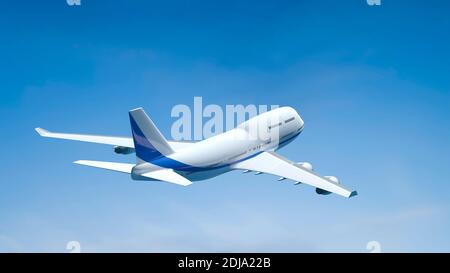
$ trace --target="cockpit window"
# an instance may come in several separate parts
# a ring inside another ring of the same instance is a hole
[[[286,120],[285,119],[285,123],[291,122],[291,121],[295,120],[295,117],[292,117],[290,118]]]

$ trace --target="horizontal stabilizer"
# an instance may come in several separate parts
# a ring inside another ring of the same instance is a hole
[[[77,164],[89,166],[99,168],[111,170],[119,172],[127,173],[131,173],[132,169],[135,165],[134,164],[122,163],[109,162],[99,161],[81,160],[80,160],[73,162]]]
[[[139,175],[149,178],[166,182],[172,183],[183,186],[187,186],[192,184],[192,182],[186,178],[175,172],[171,169],[160,169],[158,170],[152,171],[147,173],[141,174]]]
[[[185,186],[192,185],[192,182],[184,177],[175,172],[171,169],[161,169],[153,171],[139,175],[141,176],[161,181],[175,184]],[[104,169],[120,172],[127,173],[131,173],[133,168],[135,164],[98,161],[83,160],[79,160],[74,162],[74,163],[82,165]]]

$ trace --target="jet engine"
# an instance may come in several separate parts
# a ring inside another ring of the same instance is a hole
[[[132,148],[120,146],[115,146],[114,148],[114,152],[118,154],[129,154],[134,152],[135,150]]]
[[[294,165],[300,166],[310,171],[314,170],[313,169],[313,167],[311,163],[307,162],[299,162]]]
[[[331,194],[331,192],[324,190],[320,188],[316,188],[316,193],[322,195],[327,195]],[[335,183],[339,184],[339,181],[337,177],[333,176],[323,176],[326,178]]]
[[[320,188],[316,188],[316,190],[315,190],[317,194],[322,195],[327,195],[331,194],[331,192],[324,190]]]
[[[324,177],[329,179],[330,180],[335,183],[340,184],[340,183],[337,177],[333,176],[324,176]]]

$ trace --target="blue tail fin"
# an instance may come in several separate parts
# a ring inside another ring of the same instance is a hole
[[[167,141],[151,120],[146,114],[142,108],[138,108],[133,110],[129,111],[130,122],[131,126],[134,144],[135,149],[138,160],[149,162],[159,157],[173,153],[173,151]]]

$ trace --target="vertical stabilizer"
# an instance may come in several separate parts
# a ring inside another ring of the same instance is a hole
[[[138,159],[143,161],[150,162],[155,159],[159,157],[168,155],[174,152],[167,141],[152,121],[147,115],[142,108],[138,108],[129,111],[130,122],[136,155]]]

